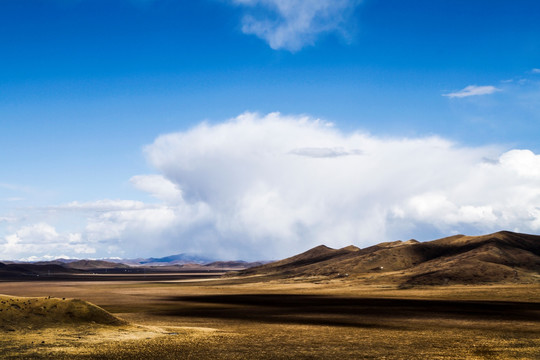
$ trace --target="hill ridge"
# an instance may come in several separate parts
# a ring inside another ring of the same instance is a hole
[[[404,286],[484,283],[503,282],[521,283],[540,282],[540,236],[512,232],[507,230],[484,235],[470,236],[460,234],[424,242],[414,240],[385,242],[361,249],[351,245],[340,249],[334,249],[321,245],[294,256],[285,259],[237,272],[238,276],[256,275],[277,278],[289,278],[298,277],[309,278],[318,277],[335,278],[347,274],[350,278],[370,283],[396,283]]]

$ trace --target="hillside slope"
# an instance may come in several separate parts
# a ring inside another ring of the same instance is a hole
[[[348,277],[370,283],[398,283],[402,285],[431,285],[506,282],[540,282],[540,236],[501,231],[493,234],[478,236],[458,235],[427,242],[419,242],[415,240],[388,242],[362,249],[351,247],[340,249],[332,249],[322,245],[295,256],[279,261],[241,271],[236,274],[242,276],[253,275],[279,277],[315,277],[319,276],[334,277]]]
[[[106,325],[123,325],[127,323],[99,307],[85,301],[74,299],[44,298],[12,297],[12,296],[0,295],[0,330],[7,331],[13,331],[24,328],[29,329],[60,326],[68,324],[77,325],[92,323]]]
[[[254,267],[241,271],[241,274],[247,275],[262,274],[290,274],[292,275],[312,271],[314,266],[320,266],[321,264],[337,262],[351,256],[361,249],[351,246],[340,249],[333,249],[324,245],[320,245],[303,253],[278,261],[273,262],[260,266]]]

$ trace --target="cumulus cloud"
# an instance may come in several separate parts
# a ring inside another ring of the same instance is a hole
[[[232,0],[233,3],[244,6],[247,12],[243,19],[242,31],[247,34],[253,34],[266,41],[274,49],[286,49],[290,51],[297,51],[307,45],[312,45],[320,34],[334,32],[346,34],[345,25],[351,12],[360,1],[356,0]]]
[[[158,175],[138,175],[131,179],[132,184],[137,188],[154,196],[161,201],[157,203],[145,203],[138,201],[116,200],[108,200],[85,203],[76,202],[49,208],[53,210],[60,210],[89,213],[86,218],[86,226],[82,232],[82,237],[88,243],[100,247],[104,255],[111,256],[121,255],[130,257],[147,256],[151,254],[166,254],[170,251],[183,251],[188,247],[193,251],[204,252],[193,245],[186,246],[177,242],[179,237],[185,240],[192,238],[190,234],[199,230],[207,220],[209,211],[205,204],[196,202],[187,203],[183,200],[181,192],[173,183]],[[197,237],[195,233],[193,240]]]
[[[76,254],[82,256],[95,253],[96,249],[87,243],[79,233],[72,233],[60,234],[53,226],[43,222],[24,226],[14,232],[0,239],[0,253],[3,259],[44,259],[57,258],[62,256],[66,253]]]
[[[450,229],[461,224],[473,225],[478,229],[486,231],[504,228],[521,231],[538,232],[540,228],[540,185],[540,156],[528,150],[512,150],[502,154],[497,163],[481,163],[472,168],[467,177],[458,182],[451,188],[417,195],[404,202],[405,214],[415,221],[434,224],[444,229]]]
[[[105,200],[100,202],[65,204],[59,208],[86,214],[86,227],[80,231],[64,234],[45,224],[20,229],[0,239],[0,254],[51,255],[64,242],[70,245],[62,251],[88,253],[95,249],[99,256],[143,256],[187,252],[199,253],[218,258],[269,259],[288,256],[320,244],[338,247],[354,244],[363,247],[385,241],[415,237],[426,240],[457,233],[480,234],[503,229],[535,233],[540,232],[540,156],[527,149],[504,150],[498,147],[464,147],[440,137],[400,138],[379,137],[361,132],[343,132],[327,122],[303,116],[285,116],[275,112],[264,116],[247,113],[216,125],[203,123],[189,130],[160,136],[143,150],[157,174],[135,176],[130,180],[135,187],[156,197],[156,203]]]
[[[494,86],[482,86],[470,85],[459,91],[446,94],[443,94],[443,96],[454,98],[460,98],[473,96],[486,95],[492,94],[496,92],[501,91],[501,89],[499,89]]]
[[[182,194],[180,190],[177,185],[160,175],[139,175],[131,178],[130,182],[138,189],[149,193],[156,198],[168,202],[176,202],[182,200]]]
[[[223,251],[242,256],[263,258],[284,256],[323,243],[333,246],[343,246],[352,243],[362,246],[411,235],[425,227],[435,228],[440,234],[472,229],[477,232],[494,231],[503,228],[533,232],[540,230],[540,212],[537,206],[540,202],[540,157],[528,150],[514,150],[505,152],[493,147],[466,148],[439,137],[413,138],[380,138],[363,133],[343,133],[325,122],[304,117],[285,116],[275,113],[263,117],[248,113],[229,121],[214,125],[202,124],[188,131],[161,136],[145,149],[149,162],[183,194],[183,206],[188,210],[192,204],[204,205],[203,227],[193,232],[189,220],[182,225],[182,233],[196,235],[198,240],[180,237],[176,240],[186,248],[209,244],[206,248],[216,252]],[[345,156],[352,152],[360,156]]]

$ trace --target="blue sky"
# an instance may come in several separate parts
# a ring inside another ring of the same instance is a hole
[[[363,246],[386,240],[415,237],[423,241],[456,232],[478,233],[505,228],[527,232],[540,232],[538,185],[540,114],[540,4],[536,1],[454,1],[342,0],[337,1],[231,0],[174,1],[170,0],[2,0],[0,10],[0,258],[155,256],[179,252],[210,252],[217,257],[265,258],[286,256],[322,242],[334,247],[353,243]],[[403,186],[390,180],[404,175],[386,171],[404,163],[434,188],[414,180]],[[400,157],[410,149],[408,144],[423,144],[419,154],[447,149],[436,162]],[[397,152],[373,168],[357,159],[369,160],[368,144]],[[309,167],[287,181],[267,174],[289,170],[288,158],[305,159],[294,168]],[[327,170],[345,174],[345,181],[323,180],[304,193],[301,179],[325,178]],[[503,201],[487,193],[472,199],[460,190],[498,188]],[[279,161],[253,155],[276,149],[289,156]],[[452,182],[432,176],[450,169],[455,174],[470,174]],[[380,214],[368,222],[380,224],[366,231],[361,214]],[[495,171],[503,182],[491,184],[486,172]],[[366,179],[368,170],[380,175],[372,185]],[[233,185],[245,177],[252,178],[241,190]],[[212,171],[209,164],[226,164],[231,168]],[[381,200],[396,187],[402,190],[392,198]],[[500,168],[477,171],[487,163]],[[262,223],[275,221],[277,229],[271,229]],[[351,205],[337,200],[351,196]],[[276,135],[271,140],[264,136],[265,131]],[[358,187],[371,188],[370,192],[358,192]],[[342,219],[333,219],[335,212],[343,213]],[[425,212],[449,218],[428,217]]]

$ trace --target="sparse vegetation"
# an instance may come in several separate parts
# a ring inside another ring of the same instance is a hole
[[[367,284],[387,284],[398,285],[404,288],[421,285],[443,285],[497,283],[540,283],[540,236],[502,231],[497,233],[480,236],[472,236],[458,235],[433,241],[421,243],[413,240],[382,243],[362,249],[351,246],[340,249],[332,249],[325,246],[319,246],[303,253],[283,260],[240,271],[237,275],[246,276],[262,276],[268,278],[320,277],[339,278],[344,274]]]
[[[37,298],[5,296],[0,296],[0,329],[10,331],[14,331],[22,329],[32,329],[62,326],[66,324],[74,324],[78,325],[88,323],[110,325],[122,325],[126,323],[97,306],[82,300],[61,298]]]
[[[395,286],[368,286],[344,278],[325,281],[309,282],[297,279],[256,282],[243,279],[226,279],[201,282],[71,282],[33,282],[31,289],[24,283],[5,283],[2,291],[22,295],[58,297],[63,294],[91,301],[132,324],[117,326],[67,322],[57,326],[36,329],[20,328],[1,334],[0,343],[3,358],[10,359],[251,359],[277,359],[304,358],[337,359],[534,359],[540,357],[540,287],[536,285],[502,285],[429,287],[400,290]]]
[[[0,358],[12,359],[326,359],[540,359],[540,286],[538,278],[540,236],[502,232],[478,237],[456,236],[426,243],[412,241],[384,243],[363,250],[351,246],[336,250],[321,246],[287,259],[217,278],[215,274],[159,274],[147,277],[137,273],[96,277],[77,282],[77,274],[40,280],[3,282],[1,291],[18,296],[32,296],[40,298],[0,296]]]

